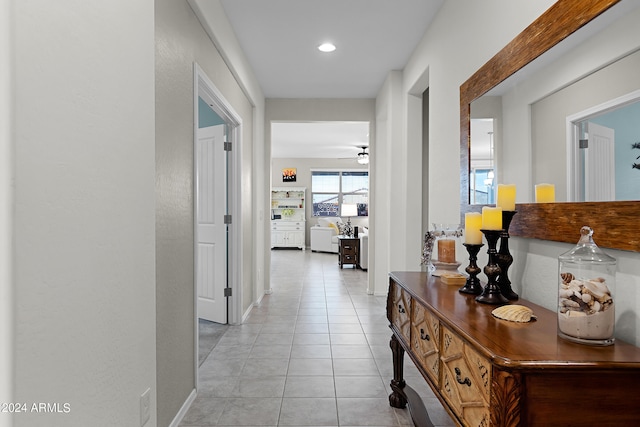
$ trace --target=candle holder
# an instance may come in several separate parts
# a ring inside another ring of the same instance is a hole
[[[509,300],[516,300],[519,298],[518,294],[513,291],[511,286],[511,282],[508,276],[508,270],[513,262],[513,257],[510,253],[509,248],[509,227],[512,220],[517,211],[502,211],[503,225],[503,229],[500,235],[500,248],[498,254],[496,255],[496,259],[501,271],[498,277],[497,282],[501,292],[501,294]]]
[[[430,263],[430,271],[432,275],[437,277],[447,273],[457,273],[461,264],[456,261],[455,247],[457,239],[461,237],[463,233],[462,228],[460,224],[452,224],[432,223],[434,230],[431,232],[436,240],[438,259],[431,258]]]
[[[462,243],[466,248],[469,255],[469,264],[465,270],[469,275],[464,286],[458,290],[461,293],[477,295],[481,294],[483,289],[477,276],[481,271],[476,262],[477,260],[477,255],[483,245],[484,244],[474,244]]]
[[[508,302],[507,298],[502,295],[496,280],[501,271],[499,266],[496,261],[497,252],[496,248],[498,240],[503,230],[489,230],[481,229],[481,232],[484,234],[488,244],[488,251],[489,259],[488,263],[484,268],[484,273],[488,276],[488,281],[481,295],[476,297],[476,301],[481,303],[497,305],[504,304]]]

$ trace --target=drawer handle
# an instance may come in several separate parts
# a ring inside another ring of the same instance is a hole
[[[421,328],[420,331],[420,338],[423,340],[430,341],[430,337],[429,335],[424,333],[424,329]]]
[[[398,306],[399,313],[406,313],[406,312],[402,305],[400,303]]]
[[[456,367],[455,369],[456,377],[457,382],[462,385],[466,385],[470,387],[471,385],[471,381],[467,376],[463,381],[461,378],[461,373],[460,369]]]

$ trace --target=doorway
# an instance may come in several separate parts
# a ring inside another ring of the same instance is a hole
[[[285,187],[305,192],[304,213],[301,219],[304,229],[302,247],[311,248],[311,257],[322,257],[317,252],[338,253],[339,226],[330,227],[319,232],[318,226],[327,219],[338,219],[345,223],[350,222],[352,227],[358,227],[360,243],[359,257],[361,268],[368,270],[373,261],[369,255],[370,187],[370,121],[338,121],[334,120],[320,121],[279,121],[271,120],[270,125],[271,165],[271,190]],[[272,248],[280,248],[277,226],[282,221],[280,209],[271,209]],[[344,216],[343,206],[351,206],[356,210],[352,216]],[[286,173],[295,169],[294,182]],[[334,264],[339,269],[337,257]]]
[[[198,64],[194,64],[194,213],[194,290],[196,377],[201,353],[211,350],[206,348],[200,348],[201,330],[208,331],[218,325],[223,325],[239,323],[241,314],[242,287],[236,285],[242,282],[240,227],[233,223],[239,223],[240,213],[238,192],[239,182],[239,162],[241,147],[241,121],[239,116],[216,88]],[[201,328],[201,322],[209,322],[209,327]],[[202,335],[203,340],[207,339],[206,333]]]

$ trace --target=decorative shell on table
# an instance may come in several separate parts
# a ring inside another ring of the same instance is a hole
[[[520,305],[504,305],[493,310],[492,314],[496,317],[504,320],[521,323],[526,323],[536,319],[536,317],[531,309],[528,307]]]

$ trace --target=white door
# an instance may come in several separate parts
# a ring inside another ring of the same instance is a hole
[[[227,299],[224,294],[227,283],[227,226],[224,221],[224,217],[227,211],[226,202],[227,196],[226,191],[227,187],[226,152],[224,148],[225,124],[199,129],[196,146],[196,174],[197,184],[196,200],[197,242],[196,277],[198,293],[197,309],[199,318],[219,323],[227,323]]]
[[[609,128],[589,122],[587,125],[588,133],[588,147],[585,151],[585,168],[584,172],[585,186],[585,201],[608,201],[615,200],[615,134],[614,129]]]

